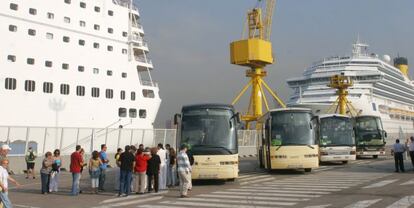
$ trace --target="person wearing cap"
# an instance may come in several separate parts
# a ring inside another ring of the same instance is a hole
[[[37,157],[32,147],[29,147],[25,157],[25,159],[27,166],[26,174],[26,179],[29,179],[30,175],[35,179],[35,171],[34,173],[35,161],[36,157]]]
[[[192,168],[191,167],[188,155],[186,154],[188,146],[184,144],[180,146],[180,151],[177,157],[177,171],[179,176],[180,184],[180,197],[183,198],[188,197],[187,193],[190,187],[191,177]]]
[[[12,149],[9,145],[5,144],[4,143],[1,147],[0,152],[0,161],[4,159],[6,159],[8,160],[7,154],[8,156],[9,151],[13,150]],[[9,173],[10,173],[10,170],[8,165],[6,168]]]

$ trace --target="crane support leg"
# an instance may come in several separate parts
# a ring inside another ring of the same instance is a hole
[[[264,80],[263,83],[265,87],[273,97],[279,104],[281,106],[284,108],[286,108],[286,106],[283,101],[279,98],[267,84]]]

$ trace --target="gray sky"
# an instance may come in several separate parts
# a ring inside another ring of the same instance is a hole
[[[174,114],[180,111],[181,105],[207,102],[230,103],[248,80],[245,76],[245,68],[229,64],[229,43],[235,40],[240,39],[247,10],[251,8],[256,4],[256,0],[134,0],[140,9],[141,19],[145,32],[145,39],[149,41],[150,53],[154,66],[152,77],[159,83],[162,102],[155,126],[163,128],[167,119],[171,119]],[[276,56],[276,63],[267,67],[268,75],[265,81],[286,100],[291,92],[286,83],[287,78],[300,76],[305,68],[313,62],[328,56],[339,55],[346,55],[351,53],[351,45],[356,39],[359,34],[361,40],[370,45],[370,51],[380,55],[387,54],[394,58],[397,54],[407,57],[410,63],[414,61],[414,29],[412,21],[414,20],[414,1],[409,0],[278,0],[273,21],[272,34],[273,52]],[[239,111],[245,110],[242,104],[237,106]],[[247,103],[247,95],[241,102]],[[411,69],[410,76],[414,74]]]

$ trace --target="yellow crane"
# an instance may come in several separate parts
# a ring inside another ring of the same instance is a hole
[[[269,105],[264,88],[268,91],[277,103],[282,107],[286,107],[284,103],[263,79],[267,76],[265,66],[274,62],[272,50],[272,45],[270,41],[272,18],[276,2],[276,0],[259,0],[259,5],[265,2],[263,10],[260,6],[258,6],[247,12],[247,20],[246,24],[248,37],[245,37],[246,27],[243,31],[242,39],[231,43],[230,46],[230,51],[231,63],[249,68],[246,72],[246,77],[250,78],[250,80],[243,88],[233,101],[232,105],[236,104],[251,85],[251,90],[250,99],[247,112],[242,115],[241,119],[246,122],[247,128],[250,128],[250,122],[257,121],[259,117],[263,114],[262,108],[264,103],[267,111],[269,109]]]
[[[347,98],[348,94],[348,90],[347,89],[352,86],[353,86],[353,82],[350,77],[349,77],[342,74],[340,75],[335,75],[330,78],[330,83],[326,86],[337,89],[336,93],[338,96],[335,102],[332,104],[328,110],[328,113],[331,113],[335,106],[336,108],[334,112],[334,113],[338,113],[342,115],[345,115],[350,114],[350,116],[355,116],[357,115],[357,111],[351,103]]]

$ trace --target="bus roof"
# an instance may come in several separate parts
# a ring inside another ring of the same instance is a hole
[[[207,103],[203,104],[199,104],[187,105],[182,107],[182,111],[194,109],[204,109],[211,108],[231,110],[234,111],[234,107],[233,106],[228,104],[210,103]]]
[[[320,118],[335,117],[350,118],[351,118],[351,117],[347,115],[337,114],[321,114],[317,116]]]
[[[274,112],[289,111],[302,111],[312,113],[311,109],[305,108],[279,108],[275,109],[272,109],[268,111],[270,112]]]

